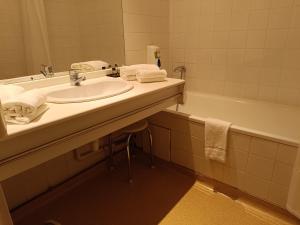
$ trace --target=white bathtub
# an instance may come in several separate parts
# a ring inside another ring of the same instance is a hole
[[[219,181],[263,200],[284,208],[286,207],[291,178],[300,140],[300,107],[295,107],[270,103],[261,101],[256,101],[211,95],[187,92],[185,96],[185,104],[179,106],[179,110],[175,112],[176,106],[152,116],[149,120],[153,128],[154,142],[154,151],[157,156],[190,169],[202,175]],[[204,149],[205,143],[204,135],[205,131],[204,121],[208,117],[216,118],[232,122],[228,137],[227,159],[224,164],[217,163],[206,158]],[[160,140],[156,144],[155,140]]]
[[[205,118],[210,117],[232,122],[232,129],[242,131],[253,135],[270,139],[275,139],[278,141],[297,146],[300,140],[300,107],[290,106],[266,102],[226,97],[215,95],[204,94],[189,92],[187,92],[185,96],[185,104],[179,106],[178,111],[181,113],[188,114],[191,119],[204,122]],[[174,111],[176,107],[169,108]]]

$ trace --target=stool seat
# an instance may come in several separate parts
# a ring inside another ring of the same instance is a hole
[[[121,132],[124,133],[136,133],[144,130],[148,128],[148,122],[147,120],[144,120],[137,122],[122,129]]]
[[[150,144],[150,164],[152,169],[153,167],[153,162],[152,145],[153,139],[152,141],[152,136],[148,121],[146,120],[142,120],[140,121],[135,123],[124,128],[119,131],[118,130],[118,134],[125,134],[127,137],[126,147],[128,166],[128,179],[130,183],[134,180],[132,180],[131,161],[131,153],[130,155],[131,149],[131,140],[134,134],[140,132],[147,132]],[[113,149],[112,136],[111,134],[109,140],[111,161],[113,165]]]

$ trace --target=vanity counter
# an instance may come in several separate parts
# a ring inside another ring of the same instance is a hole
[[[31,156],[37,156],[30,160],[37,160],[32,165],[39,164],[58,156],[106,135],[128,125],[152,115],[170,106],[175,104],[182,99],[184,82],[183,80],[168,78],[166,81],[154,83],[140,83],[136,81],[129,81],[135,87],[131,90],[122,94],[108,98],[88,102],[61,104],[48,103],[49,109],[42,116],[31,123],[26,125],[7,125],[8,135],[0,141],[0,179],[6,178],[6,174],[2,174],[1,167],[11,163],[17,160],[23,160]],[[45,152],[41,156],[41,151]]]

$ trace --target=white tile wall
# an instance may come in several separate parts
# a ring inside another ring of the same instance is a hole
[[[175,115],[171,113],[163,112],[151,117],[151,123],[171,129],[171,161],[191,169],[206,176],[210,177],[237,188],[252,195],[284,208],[286,203],[288,190],[292,173],[293,166],[297,152],[297,147],[286,145],[256,137],[247,135],[234,131],[229,131],[229,143],[227,153],[227,161],[223,164],[205,159],[204,148],[204,126]]]
[[[170,62],[172,68],[180,64],[185,64],[188,70],[187,75],[187,90],[205,92],[238,97],[243,97],[289,104],[300,105],[300,84],[299,80],[300,68],[300,43],[300,5],[298,1],[294,0],[281,1],[277,0],[246,0],[242,1],[232,0],[170,0]]]
[[[143,0],[123,0],[123,10],[125,41],[125,47],[126,63],[127,65],[141,63],[146,63],[146,45],[158,45],[161,49],[161,53],[162,67],[168,70],[169,66],[169,0],[155,0],[151,1]]]

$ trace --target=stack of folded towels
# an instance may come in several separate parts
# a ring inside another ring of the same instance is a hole
[[[14,85],[0,85],[0,99],[2,104],[2,108],[1,110],[4,118],[6,122],[16,124],[25,124],[29,123],[36,118],[46,111],[49,107],[45,104],[46,100],[46,96],[39,91],[35,90],[25,91],[22,87]]]
[[[162,70],[157,66],[153,64],[136,64],[138,65],[125,66],[121,67],[120,70],[120,76],[125,80],[131,81],[133,80],[137,80],[142,83],[153,82],[160,82],[165,80],[167,76],[167,74],[166,70]]]
[[[79,71],[83,73],[86,72],[90,72],[100,70],[104,68],[108,68],[109,64],[106,62],[98,60],[94,60],[96,61],[90,61],[84,62],[74,63],[71,65],[71,69],[79,70]]]

